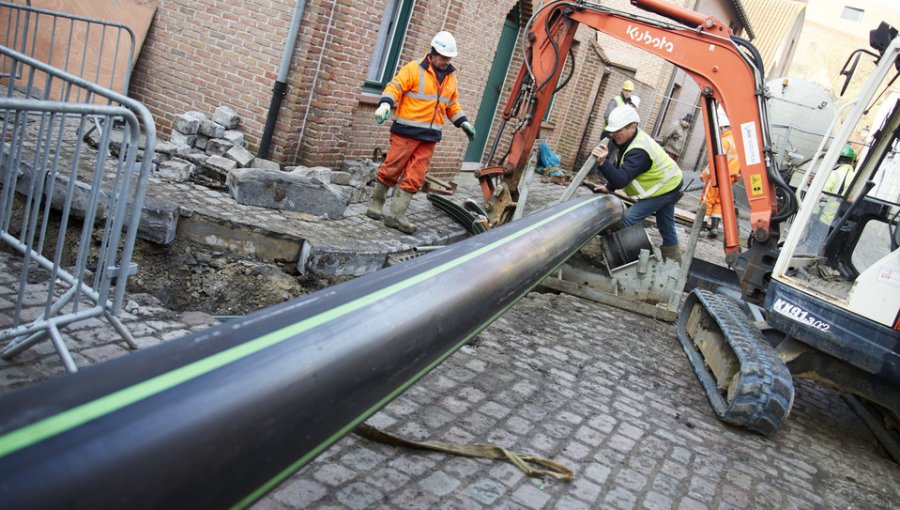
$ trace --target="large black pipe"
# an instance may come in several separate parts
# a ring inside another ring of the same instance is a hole
[[[617,199],[601,194],[569,201],[424,256],[209,329],[75,373],[40,383],[0,397],[0,506],[7,508],[199,508],[246,507],[393,399],[491,323],[601,230],[620,220],[624,206]]]

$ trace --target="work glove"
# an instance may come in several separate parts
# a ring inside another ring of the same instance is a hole
[[[461,124],[461,128],[466,134],[470,142],[474,140],[476,133],[474,126],[470,122],[466,121]]]
[[[380,124],[387,120],[390,116],[390,104],[386,102],[382,102],[376,110],[375,115],[376,121]]]

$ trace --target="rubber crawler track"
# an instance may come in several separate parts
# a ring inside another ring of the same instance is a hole
[[[789,370],[772,347],[768,344],[760,330],[750,322],[746,315],[731,298],[696,288],[687,298],[679,314],[677,325],[677,337],[706,393],[710,402],[720,420],[764,434],[769,434],[778,428],[787,417],[793,404],[794,390]],[[740,369],[736,390],[731,401],[727,402],[718,389],[714,377],[707,369],[703,358],[686,330],[688,318],[694,306],[701,306],[704,313],[715,321],[726,341],[738,360]]]

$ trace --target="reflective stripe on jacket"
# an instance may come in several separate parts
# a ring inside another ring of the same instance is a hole
[[[644,150],[650,157],[652,164],[648,170],[640,174],[627,185],[623,190],[630,198],[638,200],[665,194],[675,189],[682,183],[682,171],[675,162],[653,138],[639,128],[634,138],[627,148],[619,156],[619,163],[629,151],[636,149]]]
[[[723,145],[723,150],[727,156],[728,170],[733,182],[737,181],[736,176],[739,176],[741,172],[740,163],[737,154],[736,144],[731,130],[729,129],[723,131],[721,138]]]
[[[448,118],[457,127],[467,120],[458,101],[458,85],[454,67],[450,67],[440,83],[427,55],[420,61],[411,61],[402,67],[398,73],[387,85],[382,93],[381,101],[396,105],[396,117],[391,128],[392,133],[424,141],[441,141],[443,125]]]
[[[845,163],[838,166],[831,171],[824,187],[823,191],[828,193],[845,196],[855,175],[855,170],[853,166]],[[827,225],[831,225],[837,215],[841,200],[836,198],[824,197],[827,201],[822,208],[819,218],[821,222]]]

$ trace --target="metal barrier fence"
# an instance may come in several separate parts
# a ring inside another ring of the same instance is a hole
[[[127,94],[135,48],[135,36],[132,30],[125,25],[22,5],[0,2],[0,45],[19,52],[70,74],[115,91]],[[58,81],[48,97],[59,100],[78,102],[89,102],[79,95],[64,98]],[[9,76],[10,68],[4,61],[0,59],[0,78]],[[47,77],[41,76],[39,82]]]
[[[141,103],[43,63],[19,52],[0,46],[0,57],[10,75],[19,79],[0,78],[3,93],[0,99],[0,241],[24,257],[11,326],[0,332],[0,342],[11,340],[0,354],[6,360],[49,337],[69,372],[78,370],[59,333],[60,328],[87,318],[104,316],[131,347],[136,347],[130,334],[118,318],[128,277],[133,271],[131,258],[155,144],[155,126],[149,112]],[[123,139],[114,141],[110,128],[95,133],[96,150],[86,142],[86,134],[96,125],[112,126],[116,123],[125,126]],[[65,98],[82,97],[82,103],[69,103],[49,99],[50,86],[58,86]],[[142,124],[145,134],[144,147],[140,147]],[[36,288],[36,282],[47,282],[43,289]],[[118,156],[112,156],[112,148],[118,148]],[[143,148],[142,163],[136,159]]]

